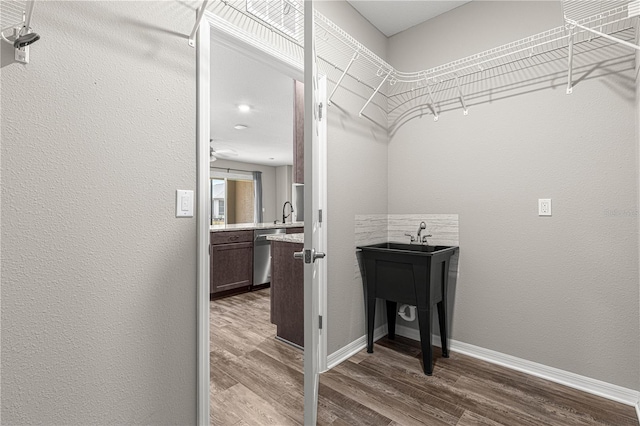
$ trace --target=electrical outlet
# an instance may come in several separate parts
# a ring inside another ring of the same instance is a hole
[[[29,46],[25,46],[25,47],[15,49],[15,61],[24,64],[28,64],[29,62]]]
[[[552,215],[551,210],[551,199],[539,199],[538,202],[538,215],[541,216],[550,216]]]

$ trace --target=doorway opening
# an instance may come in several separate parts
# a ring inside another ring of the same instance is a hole
[[[291,81],[303,79],[302,64],[284,60],[280,52],[259,46],[249,37],[233,33],[228,24],[215,16],[207,13],[198,35],[197,53],[198,63],[198,136],[199,194],[205,187],[203,183],[206,168],[206,199],[197,198],[204,206],[205,219],[206,227],[199,218],[199,312],[198,316],[199,336],[198,363],[199,367],[198,390],[198,423],[209,424],[210,403],[215,399],[210,397],[210,391],[215,390],[229,391],[218,399],[225,403],[235,398],[247,398],[246,385],[234,387],[234,376],[211,368],[213,361],[226,363],[241,372],[247,373],[247,364],[228,355],[238,355],[248,348],[245,344],[272,325],[265,323],[272,313],[265,314],[264,308],[269,308],[272,302],[267,296],[269,289],[244,294],[244,303],[264,309],[255,315],[264,323],[246,323],[243,329],[227,335],[229,340],[222,352],[215,353],[216,341],[215,332],[209,328],[213,321],[209,317],[226,310],[226,321],[243,320],[241,299],[226,306],[211,307],[209,282],[216,272],[211,269],[205,271],[203,265],[206,260],[210,266],[208,252],[210,248],[204,241],[214,241],[210,227],[247,224],[248,214],[239,218],[237,212],[238,186],[247,200],[248,194],[253,193],[253,211],[256,212],[256,187],[241,183],[210,173],[214,167],[228,169],[228,173],[247,172],[256,172],[259,167],[272,167],[254,161],[252,166],[238,162],[239,158],[223,158],[222,151],[240,152],[240,147],[231,146],[228,138],[216,136],[209,125],[216,106],[211,89],[214,79],[218,77],[212,70],[212,64],[217,58],[212,52],[215,45],[223,46],[243,56],[260,62],[286,75]],[[283,224],[283,216],[288,213],[282,200],[290,201],[290,205],[303,206],[303,183],[293,181],[293,164],[276,165],[282,195],[273,202],[265,200],[265,173],[262,169],[262,193],[260,210],[263,216],[261,227],[270,222],[277,222],[273,225],[286,225],[287,231],[293,226],[290,222]],[[274,346],[279,343],[273,339],[257,353],[252,354],[252,362],[267,355],[272,360],[285,353],[299,359],[304,354],[293,346]],[[325,330],[328,319],[326,313],[326,262],[319,267],[320,284],[318,288],[320,302],[316,312],[324,318]],[[326,201],[326,131],[323,136],[320,152],[324,152],[324,157],[314,155],[314,164],[320,170],[318,182],[324,193],[322,198]],[[326,331],[320,330],[318,341],[311,346],[319,355],[319,371],[326,370]],[[324,251],[326,246],[326,226],[314,228],[314,232],[322,233],[322,245],[318,246],[318,251]],[[210,153],[211,148],[215,148],[216,156],[215,163],[205,162],[204,152]],[[290,216],[307,224],[307,218],[302,217],[303,208],[294,209],[295,213]],[[255,376],[239,380],[254,383],[273,378]],[[238,131],[245,131],[250,126],[240,122],[229,122]],[[222,411],[213,409],[211,419]],[[231,206],[235,195],[236,212]],[[211,245],[212,253],[216,250]]]

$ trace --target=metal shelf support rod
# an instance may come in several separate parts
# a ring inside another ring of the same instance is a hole
[[[568,21],[570,24],[587,31],[621,44],[625,46],[629,47],[633,49],[640,50],[640,46],[634,44],[602,32],[585,26],[577,23],[574,21]]]
[[[439,116],[436,111],[434,105],[434,103],[432,91],[430,86],[427,81],[426,85],[429,95],[429,99],[430,101],[429,106],[434,116],[434,121],[438,121],[439,120]]]
[[[569,35],[568,56],[568,80],[566,92],[568,94],[572,94],[573,88],[572,82],[573,66],[573,56],[574,34],[574,28],[571,27]]]
[[[24,30],[24,34],[29,33],[30,25],[31,20],[35,3],[35,0],[28,2],[28,9],[25,15],[25,22],[23,28],[20,29],[20,34],[18,35],[23,35]]]
[[[356,50],[349,63],[345,69],[341,76],[338,80],[334,88],[328,98],[327,104],[330,106],[332,105],[331,99],[340,85],[342,81],[348,72],[350,68],[358,56],[358,51]]]
[[[463,93],[460,85],[458,76],[456,74],[455,76],[455,81],[459,92],[460,98],[463,108],[463,113],[464,115],[468,115],[468,108],[467,108]]]
[[[205,10],[209,1],[210,0],[203,0],[202,5],[198,11],[196,17],[196,21],[192,30],[189,37],[188,42],[189,46],[195,47],[195,39],[196,33],[203,19]]]
[[[368,105],[379,90],[388,78],[390,75],[392,71],[392,69],[390,69],[383,80],[380,83],[373,93],[362,108],[359,113],[359,117],[362,117],[362,114],[364,110]]]

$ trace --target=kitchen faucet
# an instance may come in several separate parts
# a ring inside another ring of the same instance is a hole
[[[287,217],[292,216],[292,214],[294,211],[293,207],[290,201],[286,201],[283,205],[282,214],[282,223],[284,224]],[[290,206],[290,212],[289,214],[285,216],[285,209],[287,204],[291,205]],[[292,218],[292,223],[293,221],[293,216]]]

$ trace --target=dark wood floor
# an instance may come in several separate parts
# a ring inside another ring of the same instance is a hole
[[[449,359],[440,358],[439,348],[434,348],[436,363],[432,377],[423,376],[418,342],[398,337],[394,342],[384,338],[376,343],[373,355],[363,351],[321,376],[318,421],[319,425],[455,425],[459,426],[538,425],[638,425],[634,408],[591,395],[453,352]],[[269,289],[210,302],[211,342],[211,424],[216,425],[299,425],[303,423],[303,355],[301,351],[274,339],[275,327],[269,322]]]

